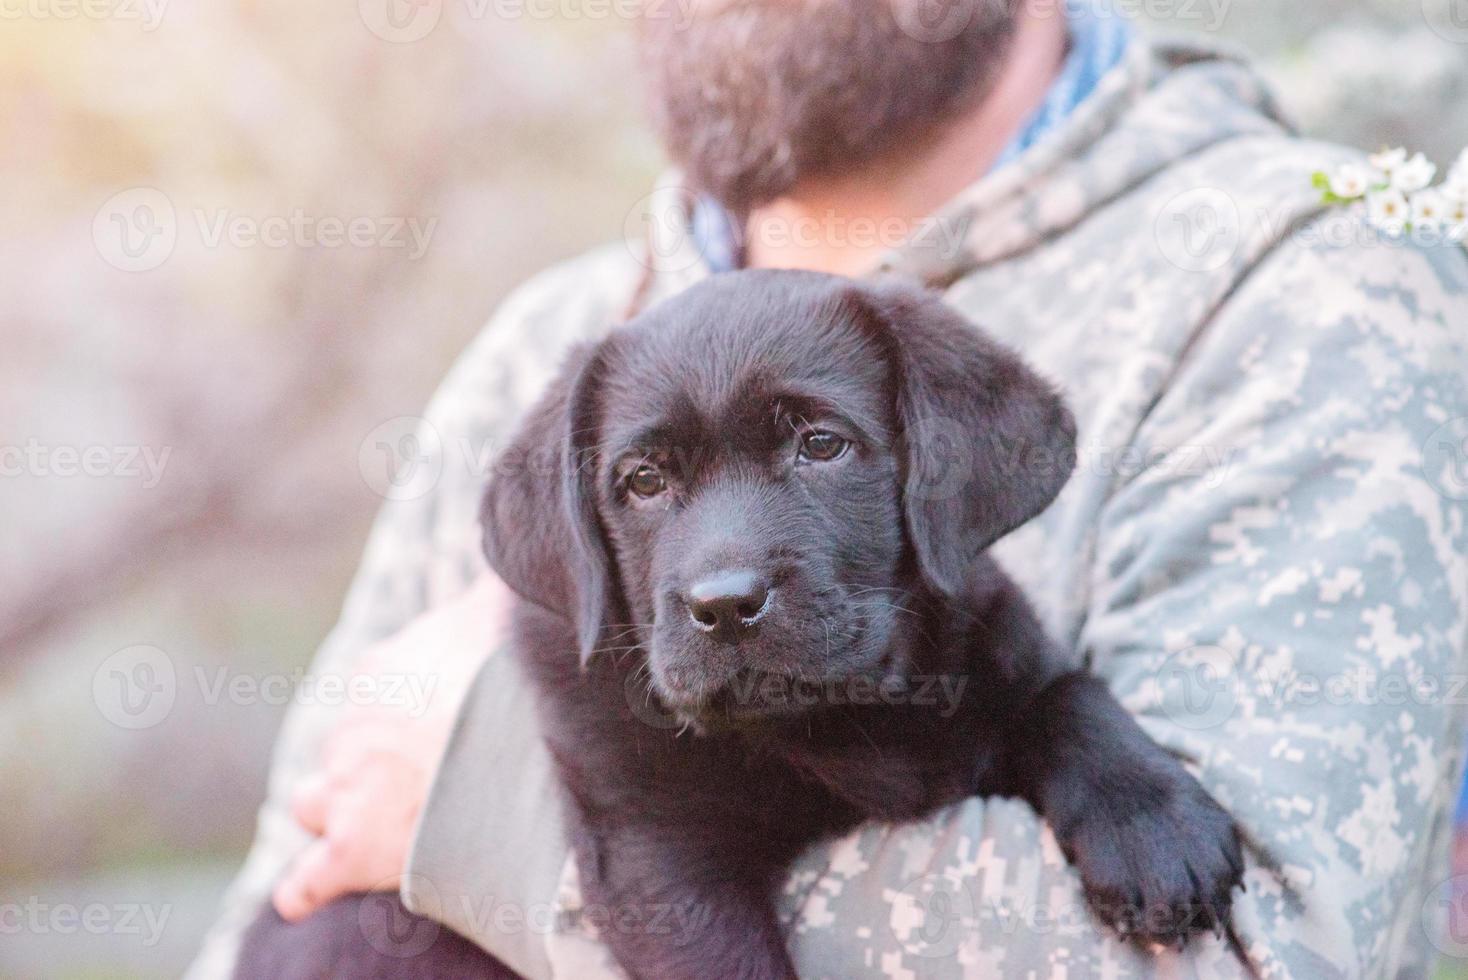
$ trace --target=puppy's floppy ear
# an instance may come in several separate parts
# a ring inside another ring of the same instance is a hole
[[[604,345],[574,350],[560,374],[523,422],[514,440],[497,459],[481,507],[484,552],[492,569],[521,597],[568,619],[575,625],[581,661],[585,666],[598,645],[604,627],[618,615],[620,598],[593,491],[599,410],[597,391],[603,366]]]
[[[921,570],[934,587],[947,594],[957,593],[972,562],[990,544],[1043,511],[1061,490],[1075,466],[1075,420],[1057,393],[1013,352],[987,336],[933,294],[888,282],[870,290],[868,302],[875,310],[894,372],[904,463],[904,515]]]

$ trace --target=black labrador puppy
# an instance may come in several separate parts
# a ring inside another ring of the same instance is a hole
[[[715,277],[656,307],[573,358],[498,462],[482,510],[489,562],[520,598],[515,646],[539,693],[547,739],[566,792],[584,897],[611,917],[675,907],[690,935],[640,928],[602,930],[619,964],[637,980],[795,977],[771,895],[800,851],[869,820],[911,821],[973,794],[1021,797],[1050,823],[1096,914],[1125,937],[1180,945],[1198,930],[1225,930],[1243,865],[1234,821],[1175,759],[1149,739],[1103,684],[1046,637],[1025,598],[985,552],[991,543],[1046,508],[1074,467],[1075,423],[1057,395],[1019,360],[927,293],[809,273],[743,272]],[[452,943],[397,966],[399,976],[435,976],[435,962],[462,952]],[[504,968],[485,956],[482,976]]]

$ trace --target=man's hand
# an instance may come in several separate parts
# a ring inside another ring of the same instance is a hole
[[[299,921],[334,898],[353,892],[397,889],[403,874],[414,827],[462,700],[482,661],[502,640],[511,594],[494,577],[486,575],[461,597],[420,616],[399,633],[365,652],[346,690],[355,693],[323,745],[317,768],[297,785],[291,804],[293,818],[318,838],[299,857],[273,892],[274,907],[286,921]]]

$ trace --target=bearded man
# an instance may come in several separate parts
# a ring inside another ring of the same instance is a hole
[[[648,8],[639,38],[658,128],[675,167],[650,198],[646,241],[614,244],[544,273],[516,292],[463,356],[426,412],[422,440],[442,472],[430,493],[385,504],[339,624],[316,658],[315,674],[427,671],[438,685],[431,710],[294,707],[282,734],[256,844],[192,976],[227,977],[239,931],[267,899],[293,921],[347,892],[399,888],[410,907],[469,937],[528,978],[615,976],[578,893],[552,773],[525,684],[505,655],[484,642],[509,601],[480,558],[475,516],[485,474],[454,447],[500,445],[574,342],[596,338],[620,320],[724,268],[779,267],[914,279],[1018,351],[1061,388],[1080,422],[1080,467],[1054,506],[995,548],[1053,635],[1101,674],[1157,741],[1180,754],[1246,831],[1250,861],[1234,918],[1249,958],[1268,976],[1421,976],[1459,771],[1461,714],[1451,681],[1464,667],[1468,529],[1458,464],[1467,409],[1468,260],[1460,249],[1369,239],[1323,213],[1309,173],[1355,160],[1348,151],[1298,139],[1246,63],[1193,42],[1154,42],[1107,13],[1039,0],[714,0],[680,25]],[[868,827],[805,855],[780,895],[792,954],[802,977],[1133,976],[1171,968],[1229,977],[1244,968],[1212,938],[1179,951],[1140,950],[1119,942],[1087,916],[1077,881],[1034,812],[1016,801],[971,799],[922,824]]]

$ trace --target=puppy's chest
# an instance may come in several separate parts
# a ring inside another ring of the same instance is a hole
[[[904,820],[918,818],[937,808],[975,794],[983,787],[987,767],[985,741],[973,735],[970,726],[905,724],[898,718],[886,729],[871,717],[849,720],[853,731],[822,739],[790,741],[766,750],[779,753],[780,763],[802,784],[856,809],[865,818]]]
[[[701,820],[762,829],[771,836],[805,839],[842,831],[867,819],[910,820],[983,790],[991,734],[983,731],[983,709],[972,690],[949,684],[950,702],[940,685],[914,685],[905,692],[915,705],[843,706],[769,730],[696,734],[662,713],[637,682],[643,675],[635,658],[602,658],[583,670],[567,662],[563,629],[526,634],[531,671],[542,690],[548,737],[562,773],[576,797],[602,813],[673,820],[690,815]]]
[[[808,732],[695,735],[686,731],[640,732],[635,749],[621,751],[616,765],[602,772],[602,789],[616,802],[607,809],[642,817],[653,811],[667,816],[690,815],[714,825],[734,825],[775,838],[805,841],[845,831],[867,820],[909,821],[982,791],[985,753],[983,739],[974,739],[968,726],[903,725],[899,718],[885,718],[882,725],[869,713],[857,720],[829,721],[830,729],[815,723]]]

